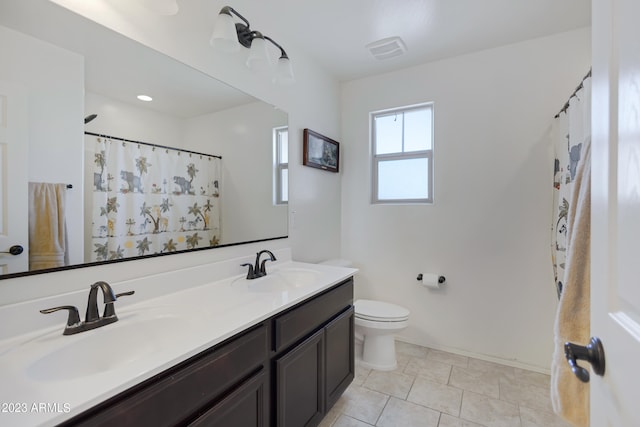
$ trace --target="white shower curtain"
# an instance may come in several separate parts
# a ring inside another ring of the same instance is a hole
[[[559,297],[559,303],[554,326],[554,351],[551,367],[551,398],[554,411],[576,426],[589,426],[589,386],[578,379],[571,370],[564,355],[564,344],[568,341],[583,345],[588,342],[590,334],[590,156],[591,130],[591,80],[588,76],[583,82],[582,86],[570,100],[567,110],[559,114],[553,124],[552,136],[555,150],[555,160],[552,250],[556,289]]]
[[[221,161],[218,157],[100,137],[86,135],[87,150],[94,152],[93,175],[92,250],[92,261],[100,261],[219,245],[220,237],[220,187]]]
[[[578,163],[581,157],[585,140],[590,139],[591,133],[591,78],[587,77],[583,82],[582,86],[570,100],[567,108],[556,117],[552,124],[551,137],[555,153],[553,201],[552,242],[552,254],[556,288],[559,298],[564,284],[565,263],[567,246],[567,217]]]

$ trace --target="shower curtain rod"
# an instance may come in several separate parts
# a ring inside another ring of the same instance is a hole
[[[139,141],[131,140],[113,136],[85,131],[84,134],[87,135],[98,136],[98,137],[132,143],[140,144],[157,148],[186,152],[186,153],[222,159],[222,156],[214,155],[192,151],[173,147],[165,146]]]
[[[571,98],[572,98],[576,95],[579,90],[583,88],[583,84],[586,79],[590,77],[592,72],[591,68],[590,68],[588,73],[584,76],[582,80],[578,86],[571,95],[563,106],[561,110],[553,117],[557,118],[564,112],[569,108]]]

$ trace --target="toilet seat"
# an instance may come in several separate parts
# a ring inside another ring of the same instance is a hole
[[[377,322],[402,322],[407,321],[410,313],[408,309],[394,304],[379,301],[369,300],[358,300],[354,302],[355,312],[355,317],[365,320]]]

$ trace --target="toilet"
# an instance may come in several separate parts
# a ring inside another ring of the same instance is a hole
[[[409,309],[390,303],[372,300],[360,299],[354,302],[355,314],[355,330],[356,340],[362,340],[362,353],[360,365],[364,367],[382,371],[394,370],[397,366],[394,335],[408,327]]]
[[[360,365],[367,368],[383,371],[390,371],[397,368],[394,336],[408,326],[409,310],[397,305],[385,302],[363,299],[354,301],[354,313],[356,356]],[[352,263],[348,260],[340,259],[330,259],[319,264],[346,267],[351,267]]]

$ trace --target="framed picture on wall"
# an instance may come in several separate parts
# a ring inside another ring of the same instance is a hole
[[[336,141],[322,135],[309,129],[304,129],[303,136],[303,165],[338,173],[339,169],[339,143]]]

